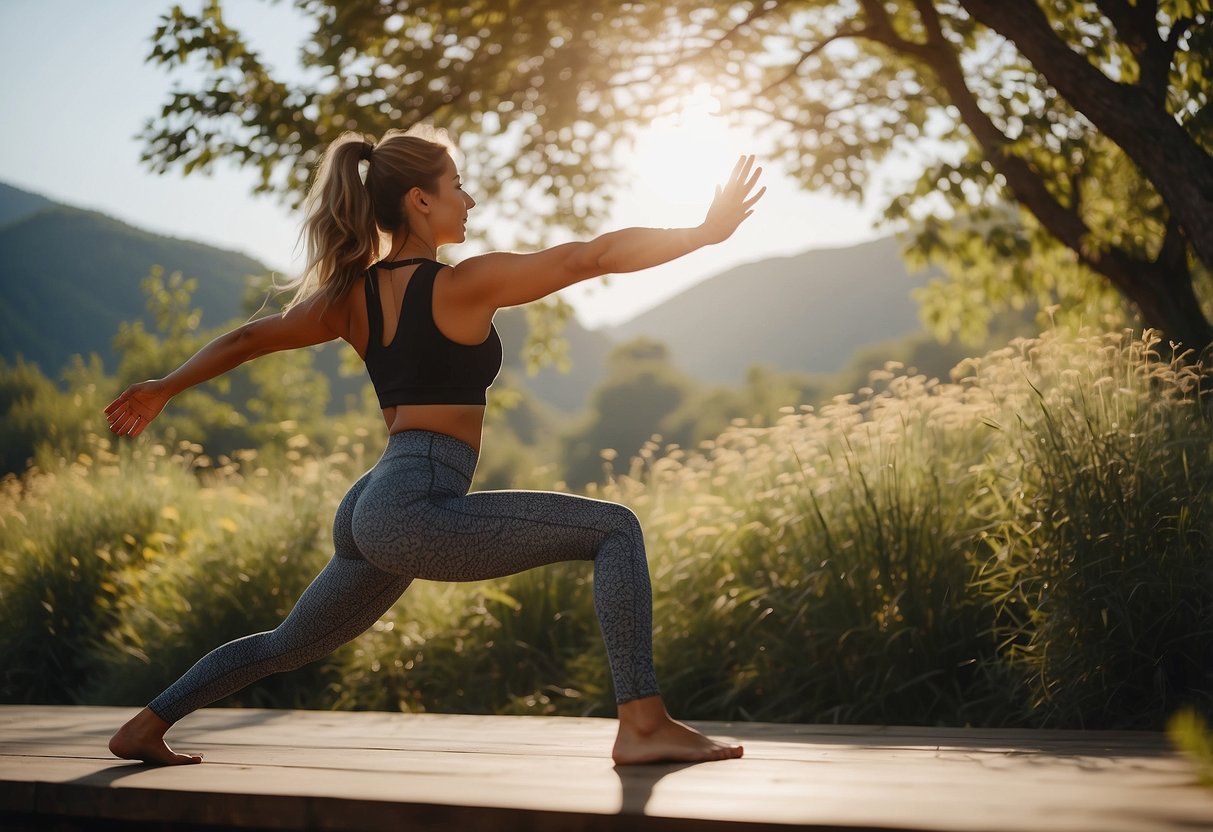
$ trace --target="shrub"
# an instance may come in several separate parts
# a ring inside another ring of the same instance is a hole
[[[1186,703],[1209,704],[1213,696],[1213,519],[1213,460],[1210,456],[1210,423],[1200,401],[1201,376],[1196,368],[1159,355],[1157,337],[1102,336],[1067,344],[1050,339],[1026,343],[991,366],[974,361],[972,383],[995,394],[1009,386],[1011,372],[1022,379],[1003,403],[999,431],[1006,433],[1012,456],[1001,515],[984,538],[992,554],[982,565],[980,582],[999,610],[998,638],[1008,660],[1030,672],[1034,722],[1077,727],[1160,728],[1165,717]],[[991,488],[1002,471],[989,470],[985,474]]]

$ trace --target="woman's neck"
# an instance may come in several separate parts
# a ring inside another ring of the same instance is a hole
[[[416,233],[405,235],[399,234],[393,235],[392,244],[386,257],[380,258],[384,261],[391,262],[416,258],[427,259],[431,260],[436,259],[437,249],[433,244]]]

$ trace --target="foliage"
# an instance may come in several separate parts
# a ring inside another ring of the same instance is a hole
[[[172,501],[159,508],[157,528],[140,569],[123,571],[116,625],[108,629],[87,682],[86,697],[106,701],[137,701],[165,686],[216,645],[253,632],[269,630],[282,620],[330,555],[331,495],[340,493],[366,464],[367,450],[363,443],[347,443],[342,451],[325,456],[312,456],[271,470],[261,466],[255,451],[242,452],[238,461],[227,461],[215,474],[197,479],[199,458],[188,451],[176,454],[171,466],[150,466],[160,480],[170,471],[185,476],[170,484]],[[309,707],[324,702],[325,668],[314,665],[274,679],[232,697],[232,703],[248,706]]]
[[[86,447],[88,434],[96,429],[95,423],[114,384],[105,376],[95,354],[87,365],[78,355],[62,373],[63,389],[44,376],[38,367],[19,358],[11,365],[0,357],[0,475],[21,472],[31,463],[40,447],[70,457]]]
[[[619,475],[589,493],[626,502],[643,520],[654,580],[657,668],[672,709],[690,718],[988,725],[1157,727],[1185,705],[1207,712],[1213,701],[1207,658],[1213,646],[1213,547],[1213,431],[1199,402],[1200,371],[1157,354],[1157,339],[1117,335],[1072,337],[1053,332],[961,364],[949,384],[891,367],[874,374],[866,391],[815,407],[790,408],[774,425],[737,424],[693,450],[647,444]],[[5,701],[145,702],[214,643],[276,622],[330,552],[324,527],[343,491],[373,457],[378,445],[352,435],[332,452],[297,433],[286,442],[294,456],[266,454],[204,460],[193,445],[94,442],[86,458],[41,457],[38,468],[4,481],[0,496],[0,671]],[[612,714],[610,682],[594,619],[591,574],[581,563],[475,584],[416,583],[378,625],[327,659],[252,687],[231,701],[256,705],[527,713]],[[550,488],[553,472],[539,469],[511,484]]]
[[[73,461],[63,461],[52,474],[34,469],[20,479],[4,479],[4,508],[0,568],[5,577],[0,602],[5,631],[0,637],[0,664],[6,701],[26,701],[62,704],[80,701],[81,685],[104,632],[120,624],[118,572],[142,558],[144,549],[138,544],[156,531],[157,515],[167,494],[136,478],[118,476],[114,468],[102,477],[88,475],[97,459],[83,453]]]
[[[760,365],[753,365],[747,373],[743,384],[736,387],[695,388],[679,409],[665,416],[655,429],[665,441],[685,447],[694,447],[717,436],[737,419],[760,425],[774,423],[785,406],[816,402],[827,397],[826,391],[835,389],[831,377],[799,373],[782,373]]]
[[[239,450],[255,448],[285,454],[293,450],[285,443],[293,430],[331,450],[342,429],[367,431],[376,423],[373,417],[360,417],[352,410],[341,416],[328,416],[329,381],[316,367],[316,350],[307,349],[274,353],[257,358],[212,381],[180,393],[148,431],[149,437],[172,444],[179,437],[189,437],[194,444],[204,445],[209,454],[233,454]],[[113,342],[120,361],[117,373],[119,388],[135,381],[159,377],[182,363],[212,339],[231,329],[231,324],[205,332],[199,329],[200,313],[190,302],[197,282],[176,272],[166,278],[161,269],[155,267],[143,282],[148,309],[156,325],[156,332],[149,332],[140,321],[122,324]]]
[[[1205,719],[1191,709],[1184,709],[1173,716],[1167,723],[1167,733],[1172,743],[1190,758],[1197,767],[1199,779],[1202,784],[1213,787],[1213,730]]]
[[[342,684],[334,705],[340,707],[461,713],[584,714],[611,712],[611,683],[593,612],[592,589],[586,564],[560,564],[544,570],[533,570],[489,583],[447,585],[415,584],[400,602],[337,663]]]
[[[651,439],[689,448],[718,435],[737,419],[756,424],[770,424],[789,403],[797,404],[818,401],[832,382],[828,376],[781,372],[759,365],[751,366],[743,384],[731,387],[699,384],[675,367],[663,345],[643,338],[620,346],[611,356],[609,374],[593,392],[583,426],[565,435],[563,456],[568,482],[579,483],[602,480],[602,451],[610,449],[609,458],[629,460]]]
[[[455,132],[472,171],[503,216],[554,218],[579,231],[603,214],[619,148],[655,116],[676,111],[691,91],[708,92],[737,120],[754,128],[759,152],[780,160],[803,185],[860,199],[887,160],[922,172],[891,201],[888,217],[923,224],[917,247],[923,258],[943,258],[952,279],[928,294],[927,312],[940,330],[980,330],[984,311],[1029,302],[1058,303],[1091,324],[1088,296],[1103,315],[1109,287],[1134,304],[1144,321],[1199,350],[1213,340],[1193,287],[1193,267],[1213,267],[1213,228],[1206,195],[1213,190],[1212,30],[1208,0],[1068,0],[1013,4],[992,0],[725,0],[707,6],[687,0],[606,8],[548,0],[520,4],[478,0],[455,7],[401,0],[388,4],[297,0],[296,6],[315,28],[299,52],[306,72],[294,83],[275,76],[225,21],[220,0],[209,0],[197,15],[174,6],[155,31],[150,59],[172,68],[187,64],[203,70],[196,87],[178,89],[145,131],[146,158],[155,169],[205,170],[224,157],[260,170],[259,187],[299,200],[322,148],[347,129],[379,134],[389,127],[431,118]]]
[[[368,465],[366,443],[346,440],[338,453],[285,462],[272,474],[254,450],[212,460],[185,441],[174,450],[160,444],[117,445],[107,438],[91,436],[91,452],[70,460],[47,458],[20,478],[5,479],[0,527],[0,570],[5,576],[0,615],[7,625],[0,647],[4,700],[67,703],[94,701],[139,702],[167,684],[216,643],[280,621],[331,550],[327,530],[328,501]],[[236,700],[250,705],[270,701],[280,705],[311,701],[292,692],[276,698],[263,688]],[[288,688],[307,689],[316,677],[302,674]]]
[[[700,385],[674,367],[664,346],[645,339],[619,345],[609,358],[607,377],[592,391],[583,421],[564,433],[558,455],[563,462],[564,481],[576,485],[604,480],[604,458],[629,460],[649,439],[690,449],[716,437],[738,420],[757,426],[773,425],[785,407],[828,403],[837,392],[884,388],[868,376],[891,359],[911,368],[911,374],[925,373],[928,377],[946,376],[950,368],[970,353],[957,342],[942,344],[928,334],[920,333],[858,349],[846,367],[834,374],[782,372],[756,364],[750,367],[741,386]],[[996,319],[996,334],[985,342],[986,349],[1009,341],[1012,333],[1026,331],[1027,315],[1001,316]],[[524,434],[515,429],[514,434],[526,441]]]
[[[577,486],[602,479],[602,463],[601,452],[605,450],[631,458],[656,429],[660,432],[663,421],[683,407],[687,400],[691,382],[670,364],[667,348],[662,344],[648,339],[637,339],[617,347],[609,357],[607,377],[591,396],[589,415],[581,427],[565,436],[563,454],[567,481]]]

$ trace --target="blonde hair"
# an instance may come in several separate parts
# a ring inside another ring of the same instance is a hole
[[[301,276],[282,288],[296,290],[286,310],[319,293],[324,297],[326,306],[342,297],[362,274],[390,245],[390,234],[402,231],[408,236],[408,220],[403,208],[403,197],[414,187],[433,193],[454,149],[444,131],[422,124],[407,131],[389,130],[377,143],[354,131],[342,134],[325,151],[305,203],[305,217],[301,233],[307,258]],[[365,183],[359,172],[362,160],[367,159]]]

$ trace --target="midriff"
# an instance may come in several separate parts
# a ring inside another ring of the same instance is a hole
[[[437,405],[400,405],[384,408],[382,412],[390,435],[406,430],[426,430],[449,435],[470,445],[478,452],[480,448],[485,409],[484,405],[452,404]]]

